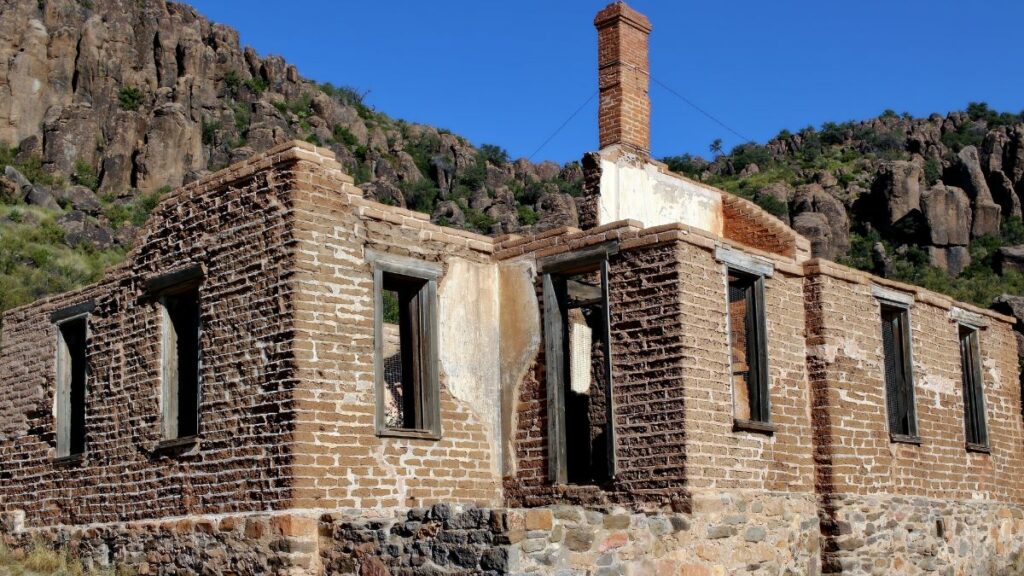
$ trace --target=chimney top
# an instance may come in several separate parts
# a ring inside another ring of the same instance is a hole
[[[625,21],[644,32],[649,33],[652,31],[652,25],[647,17],[629,6],[624,2],[618,1],[608,5],[595,16],[594,24],[598,29],[615,23],[620,19]]]
[[[598,32],[598,60],[600,103],[598,116],[601,149],[614,145],[621,145],[644,159],[648,159],[650,154],[650,119],[648,37],[652,29],[650,21],[643,15],[622,2],[611,3],[596,15],[594,22]]]

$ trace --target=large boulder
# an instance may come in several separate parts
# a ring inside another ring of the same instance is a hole
[[[921,206],[928,229],[930,243],[937,246],[960,245],[965,245],[969,243],[972,224],[972,212],[970,206],[970,201],[965,192],[960,188],[940,183],[921,194]]]
[[[517,209],[513,206],[505,203],[495,203],[486,209],[485,214],[494,221],[491,229],[491,233],[497,235],[513,233],[520,229]]]
[[[461,227],[465,225],[466,221],[465,215],[463,211],[456,202],[448,200],[437,203],[434,211],[431,216],[431,221],[440,225],[456,227]]]
[[[85,186],[75,185],[62,190],[55,191],[54,194],[59,203],[94,216],[99,214],[102,210],[103,206],[93,191]]]
[[[1000,231],[1001,215],[1001,207],[993,202],[987,203],[980,203],[976,202],[973,211],[973,222],[971,234],[973,238],[985,236],[994,236],[998,235]]]
[[[359,187],[363,192],[364,197],[386,205],[397,206],[404,208],[406,207],[406,201],[402,192],[397,186],[381,179],[359,185]]]
[[[1001,214],[1001,207],[995,203],[981,167],[978,149],[974,146],[967,146],[958,153],[960,181],[972,202],[974,213],[972,229],[972,237],[978,237],[998,234]]]
[[[1024,127],[1018,126],[1013,129],[1009,135],[1009,141],[1004,152],[1003,170],[1019,190],[1024,181]]]
[[[555,192],[546,192],[537,199],[535,210],[539,216],[538,230],[545,230],[562,226],[579,226],[579,220],[577,208],[574,199],[567,194]]]
[[[921,185],[923,178],[922,168],[916,163],[905,161],[894,161],[883,164],[880,168],[873,187],[874,191],[885,203],[885,225],[893,225],[911,213],[920,211]]]
[[[200,126],[189,118],[183,105],[176,103],[167,103],[156,107],[150,120],[145,144],[136,161],[137,175],[136,186],[142,190],[155,190],[166,185],[174,187],[182,185],[185,173],[193,169],[203,168],[199,163],[202,155]]]
[[[6,179],[10,181],[18,192],[21,200],[28,204],[37,206],[53,210],[59,210],[60,208],[51,191],[45,187],[34,185],[16,169],[12,166],[6,166],[4,173]]]
[[[1007,216],[1020,218],[1022,215],[1021,201],[1017,193],[1014,189],[1014,185],[1006,174],[1000,170],[992,170],[988,176],[988,182],[995,203],[999,205],[1003,216]]]
[[[755,197],[770,197],[783,204],[788,204],[793,197],[795,192],[792,186],[785,182],[777,182],[766,185],[755,192]]]
[[[797,232],[809,240],[814,255],[832,259],[836,255],[835,243],[833,237],[833,230],[825,214],[814,212],[803,212],[796,215],[793,219],[792,227]]]
[[[952,276],[957,277],[971,262],[970,252],[966,246],[927,246],[931,264],[946,271]]]
[[[1015,329],[1019,357],[1024,361],[1024,296],[1004,294],[995,299],[991,307],[999,312],[1016,318]],[[1024,374],[1020,374],[1020,379],[1022,387],[1024,387]]]
[[[996,129],[988,132],[985,137],[980,152],[980,158],[982,167],[985,172],[990,174],[994,172],[1003,170],[1003,164],[1004,156],[1010,140],[1004,129]]]
[[[57,220],[57,225],[63,229],[66,243],[70,246],[88,245],[97,249],[104,249],[109,248],[113,245],[114,239],[110,231],[83,212],[75,210],[68,213]]]
[[[827,192],[818,184],[808,184],[797,187],[794,195],[792,209],[794,228],[797,224],[797,216],[804,213],[810,212],[822,215],[827,223],[829,229],[828,242],[824,243],[825,236],[818,234],[818,250],[813,252],[817,256],[832,259],[847,252],[849,248],[849,218],[845,207],[841,201]],[[811,219],[803,218],[800,224],[810,230]],[[815,226],[820,223],[820,219],[814,219]],[[815,244],[812,239],[812,251]]]
[[[1002,274],[1008,271],[1012,271],[1020,273],[1024,273],[1024,245],[1016,245],[1014,246],[1006,246],[999,248],[996,260],[1000,273]]]

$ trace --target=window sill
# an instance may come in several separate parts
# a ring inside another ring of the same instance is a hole
[[[198,447],[199,441],[199,436],[187,436],[178,438],[163,440],[158,443],[155,448],[155,451],[161,452],[178,451],[186,451]]]
[[[388,428],[377,431],[377,436],[384,438],[403,438],[429,440],[439,440],[443,437],[439,431],[414,429],[399,429]]]
[[[733,432],[750,432],[773,435],[775,431],[775,427],[772,423],[740,419],[734,419],[733,428]]]
[[[991,453],[990,447],[987,445],[971,443],[966,443],[965,447],[968,452],[980,453],[987,454]]]
[[[899,443],[916,445],[920,446],[922,443],[921,438],[917,436],[906,435],[900,434],[890,433],[890,441],[893,443]]]
[[[53,458],[52,462],[55,466],[70,467],[80,465],[84,460],[84,453],[80,453],[71,455]]]

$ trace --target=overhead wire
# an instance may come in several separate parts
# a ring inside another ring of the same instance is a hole
[[[691,100],[649,73],[632,64],[622,62],[620,63],[633,69],[634,73],[646,74],[651,81],[721,127],[737,137],[745,143],[753,143],[753,140],[749,138]],[[532,152],[527,159],[531,160],[545,147],[600,93],[600,89],[593,92],[578,108]]]
[[[599,93],[599,89],[593,92],[563,123],[527,158],[532,161],[532,160],[537,153],[538,153],[549,143],[595,98]]]

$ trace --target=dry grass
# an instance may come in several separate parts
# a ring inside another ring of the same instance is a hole
[[[79,560],[71,557],[66,551],[54,550],[42,542],[37,541],[33,543],[27,553],[20,553],[10,550],[0,543],[0,576],[126,576],[127,572],[120,570],[99,570],[86,568]]]

